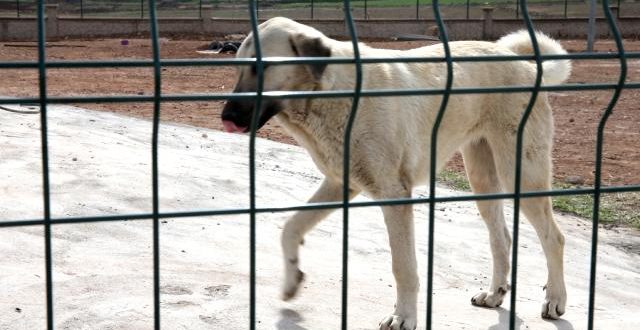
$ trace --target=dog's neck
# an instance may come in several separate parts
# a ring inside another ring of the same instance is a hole
[[[336,168],[336,164],[332,164],[333,160],[330,155],[342,152],[345,128],[351,107],[351,99],[340,98],[342,99],[308,99],[290,100],[289,106],[282,111],[275,117],[279,124],[302,146],[307,150],[320,170],[327,176],[336,176],[340,174],[331,170]],[[336,116],[326,116],[327,112],[340,113]],[[341,179],[337,176],[336,180]]]

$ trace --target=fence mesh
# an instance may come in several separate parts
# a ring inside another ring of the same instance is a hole
[[[514,213],[511,290],[510,329],[515,329],[518,260],[519,206],[521,199],[540,196],[593,195],[593,218],[591,256],[591,274],[589,285],[588,328],[593,329],[600,200],[605,193],[640,191],[639,185],[615,186],[602,186],[602,157],[605,127],[623,88],[640,88],[640,83],[626,83],[627,60],[640,58],[639,52],[626,52],[608,1],[602,1],[602,9],[615,41],[616,49],[608,53],[585,53],[565,55],[541,55],[536,40],[532,20],[526,0],[519,2],[519,11],[533,42],[534,54],[523,56],[502,56],[454,57],[449,50],[447,32],[438,0],[434,0],[430,6],[438,25],[445,52],[445,57],[385,58],[361,58],[358,47],[358,38],[351,1],[340,2],[354,52],[353,58],[267,58],[262,56],[259,38],[255,39],[255,59],[161,60],[160,55],[158,13],[164,1],[151,1],[145,4],[152,30],[153,60],[101,61],[55,61],[46,59],[44,1],[33,3],[38,25],[38,60],[34,62],[2,61],[0,68],[37,69],[39,73],[39,97],[23,98],[0,98],[2,104],[39,103],[41,108],[40,122],[42,153],[44,212],[42,218],[27,220],[0,219],[0,228],[23,226],[40,226],[44,228],[45,252],[47,324],[48,329],[54,329],[55,321],[52,269],[51,225],[58,224],[107,221],[153,220],[154,329],[161,329],[159,219],[217,215],[246,214],[250,215],[250,309],[249,314],[250,329],[256,329],[256,215],[260,213],[331,208],[342,210],[344,224],[342,266],[342,330],[347,328],[349,210],[355,207],[410,204],[429,204],[429,240],[426,295],[427,330],[432,328],[433,282],[433,250],[436,228],[436,204],[457,201],[473,201],[495,199],[513,199]],[[162,104],[169,101],[189,101],[251,99],[258,105],[265,100],[276,98],[328,98],[349,96],[353,101],[344,141],[343,198],[341,202],[310,204],[281,207],[257,208],[256,203],[256,153],[255,146],[258,111],[254,112],[250,136],[250,203],[248,208],[220,209],[168,213],[160,211],[158,177],[158,134]],[[440,122],[446,110],[449,97],[456,94],[483,93],[518,93],[528,92],[532,95],[518,126],[514,192],[482,195],[437,196],[435,166],[436,143],[431,143],[429,197],[358,202],[349,202],[349,184],[350,134],[360,98],[417,95],[442,95],[441,103],[432,132],[432,141],[437,141]],[[47,105],[58,103],[91,103],[96,102],[151,102],[154,108],[151,159],[152,209],[151,213],[123,214],[87,217],[51,217],[50,197]],[[538,93],[545,91],[573,91],[577,90],[612,90],[613,94],[607,107],[599,122],[595,155],[595,180],[592,188],[521,192],[520,184],[523,131]],[[47,93],[47,70],[51,68],[95,68],[100,67],[152,67],[154,74],[154,96],[122,95],[74,97],[49,97]],[[161,93],[162,67],[187,66],[256,65],[258,85],[256,93],[216,93],[193,95],[174,95]],[[293,92],[281,93],[264,91],[264,69],[266,65],[307,64],[313,63],[348,64],[356,67],[356,82],[354,90],[322,92]],[[447,69],[447,81],[443,89],[367,90],[362,88],[362,68],[364,64],[385,62],[445,62]],[[454,62],[522,61],[531,60],[537,63],[537,77],[533,86],[505,86],[493,88],[452,88]],[[541,86],[542,62],[553,59],[617,59],[620,63],[619,80],[615,83],[573,84]],[[258,35],[259,12],[258,2],[250,1],[245,7],[250,18],[254,35]],[[22,4],[26,1],[15,1]]]
[[[275,16],[285,16],[296,19],[342,19],[345,7],[342,0],[264,0],[255,2],[258,18],[267,18]],[[350,2],[349,8],[354,19],[435,19],[432,2],[426,0],[359,0]],[[107,17],[130,18],[136,17],[149,18],[151,13],[148,9],[148,0],[125,0],[121,1],[105,0],[62,0],[56,1],[60,6],[60,14],[69,17]],[[246,18],[246,13],[249,8],[248,3],[229,0],[168,0],[156,2],[156,16],[161,17],[204,17],[209,7],[215,18]],[[482,7],[491,6],[495,8],[493,14],[494,18],[518,18],[522,16],[519,0],[446,0],[437,6],[443,19],[479,19],[483,17]],[[528,15],[535,18],[553,18],[584,17],[588,15],[589,2],[581,0],[528,0]],[[24,17],[35,16],[38,0],[0,0],[0,15]],[[633,1],[624,1],[616,0],[610,4],[618,8],[616,16],[640,17],[640,3]],[[596,12],[597,17],[605,17],[600,6]]]

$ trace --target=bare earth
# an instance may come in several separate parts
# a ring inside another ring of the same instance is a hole
[[[550,98],[554,109],[556,128],[554,155],[556,181],[563,182],[569,177],[589,184],[593,182],[596,132],[600,117],[612,95],[612,91],[568,91],[551,94]],[[640,114],[637,101],[640,97],[638,89],[630,89],[623,92],[606,126],[604,152],[603,181],[605,185],[640,184]],[[151,68],[93,68],[89,69],[49,69],[48,74],[48,92],[50,96],[89,95],[153,95],[153,74]],[[149,39],[129,39],[129,45],[121,46],[121,39],[104,39],[100,40],[64,40],[51,42],[47,50],[48,60],[147,59],[151,57],[151,47]],[[170,67],[162,69],[162,93],[177,94],[230,92],[234,83],[235,71],[233,67]],[[223,101],[206,102],[169,102],[162,105],[162,120],[216,129],[222,129],[219,117]],[[617,60],[573,61],[574,69],[569,83],[617,82],[620,66]],[[4,69],[0,81],[0,96],[38,96],[38,70]],[[211,40],[175,40],[163,39],[161,45],[161,55],[164,59],[232,57],[228,54],[206,55],[196,53],[197,49],[205,47]],[[37,49],[34,42],[7,42],[0,45],[0,61],[15,60],[37,60]],[[151,103],[111,104],[86,104],[82,107],[121,113],[138,117],[150,117],[152,112]],[[258,135],[277,141],[295,143],[281,128],[269,122]],[[427,45],[423,41],[403,42],[378,42],[369,43],[380,48],[406,49]],[[640,61],[632,59],[629,63],[628,82],[640,81]],[[583,41],[563,41],[564,46],[571,52],[580,52],[586,48]],[[599,52],[616,51],[613,41],[604,40],[598,42],[596,47]],[[640,51],[640,42],[627,40],[625,46],[627,51]],[[448,166],[462,172],[462,160],[457,155]]]

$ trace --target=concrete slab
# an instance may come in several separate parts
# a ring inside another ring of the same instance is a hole
[[[153,320],[152,281],[152,228],[149,220],[54,225],[52,229],[55,322],[58,329],[152,329]],[[49,112],[52,213],[54,217],[141,213],[151,211],[151,122],[67,106],[51,106]],[[171,219],[161,224],[161,322],[164,329],[248,329],[249,228],[247,215],[229,216]],[[302,267],[308,278],[299,297],[291,302],[280,302],[279,291],[282,271],[279,232],[288,214],[263,214],[258,216],[257,253],[257,329],[338,329],[340,325],[342,215],[338,211],[309,235],[302,251]],[[160,140],[160,190],[161,212],[243,207],[248,207],[248,137],[191,127],[162,124]],[[487,233],[472,202],[438,204],[435,228],[434,329],[508,329],[509,303],[495,310],[472,307],[469,301],[472,295],[488,286],[491,263]],[[566,317],[553,323],[539,318],[546,272],[542,252],[532,228],[524,222],[521,227],[517,329],[586,329],[591,227],[588,221],[557,215],[567,238],[565,265],[569,298]],[[379,320],[393,308],[395,291],[385,228],[378,208],[352,209],[349,257],[349,329],[375,329]],[[45,327],[44,243],[42,226],[0,228],[0,329],[41,329]],[[39,115],[0,111],[0,222],[42,217]],[[637,232],[622,229],[602,230],[599,248],[596,329],[640,329],[640,239]],[[323,178],[301,148],[259,139],[257,155],[258,207],[296,205],[304,202]],[[415,206],[421,282],[424,290],[427,247],[427,206]],[[419,309],[425,311],[425,294],[420,294]],[[440,188],[437,194],[448,195],[458,193]],[[425,325],[425,312],[420,314],[420,329]]]

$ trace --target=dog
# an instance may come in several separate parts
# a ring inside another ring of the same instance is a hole
[[[349,199],[363,192],[375,199],[410,198],[413,187],[428,182],[431,133],[442,99],[442,95],[361,97],[351,136]],[[516,144],[518,125],[532,94],[521,93],[460,94],[451,95],[439,129],[436,166],[439,170],[457,150],[462,153],[468,179],[474,193],[483,194],[512,191],[515,185]],[[227,132],[249,132],[253,113],[258,110],[258,129],[273,117],[306,149],[325,178],[309,203],[340,201],[343,197],[343,140],[353,101],[350,97],[336,98],[278,99],[265,98],[257,110],[253,100],[228,100],[220,117]],[[419,281],[414,243],[414,225],[411,205],[382,206],[392,254],[392,267],[397,289],[395,310],[380,322],[379,329],[407,330],[416,329]],[[315,29],[286,18],[269,19],[258,27],[258,35],[249,34],[238,49],[237,58],[255,58],[255,38],[259,38],[263,57],[354,57],[352,43],[333,40]],[[521,199],[521,210],[537,232],[547,260],[548,274],[545,299],[541,314],[542,318],[557,319],[565,312],[566,294],[563,271],[564,236],[553,218],[550,197]],[[524,130],[521,172],[521,191],[551,190],[551,159],[553,128],[552,111],[546,93],[539,93]],[[356,71],[354,64],[287,64],[266,66],[263,73],[263,91],[315,91],[354,90]],[[505,222],[502,200],[477,201],[477,206],[489,232],[493,266],[492,282],[488,290],[474,295],[471,300],[473,305],[492,308],[500,306],[509,288],[509,283],[511,238]],[[440,63],[369,63],[362,66],[363,89],[409,89],[422,88],[443,89],[447,79],[446,64]],[[536,78],[536,65],[528,60],[492,62],[453,62],[453,87],[533,86]],[[299,267],[299,248],[306,233],[329,214],[331,209],[299,211],[286,222],[281,238],[285,267],[283,299],[290,299],[296,295],[304,276]],[[507,35],[496,42],[472,41],[449,42],[452,56],[476,56],[532,54],[532,45],[527,30]],[[444,57],[443,45],[438,44],[405,51],[376,49],[359,43],[361,57]],[[570,60],[543,61],[542,84],[560,84],[567,80],[571,71]],[[238,67],[238,79],[233,92],[257,92],[257,67]],[[535,36],[542,54],[567,54],[558,42],[539,32]]]

